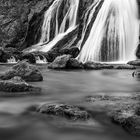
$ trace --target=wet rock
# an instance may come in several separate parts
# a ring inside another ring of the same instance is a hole
[[[88,112],[76,106],[74,106],[63,104],[53,104],[47,105],[49,104],[44,104],[37,108],[37,112],[48,115],[52,115],[57,116],[64,117],[71,120],[84,120],[84,121],[89,119],[90,115],[89,116]]]
[[[30,53],[26,54],[24,54],[21,56],[21,60],[28,60],[28,62],[33,64],[36,63],[36,59],[34,54]]]
[[[77,60],[74,58],[70,58],[67,64],[66,68],[71,69],[83,69],[84,68],[82,63],[81,63]]]
[[[48,65],[48,68],[53,69],[66,69],[68,61],[70,60],[71,56],[72,55],[63,55],[58,57],[57,57],[52,63]]]
[[[127,63],[127,64],[135,66],[140,66],[140,59],[132,61],[131,61]]]
[[[131,134],[133,135],[140,136],[140,116],[135,115],[131,114],[127,113],[129,112],[125,112],[123,113],[119,113],[113,116],[112,118],[113,122],[114,122],[120,125],[127,131]]]
[[[97,106],[103,109],[103,111],[108,115],[106,116],[110,117],[112,122],[121,126],[127,131],[131,134],[134,135],[140,135],[140,109],[139,98],[139,94],[127,95],[115,96],[107,95],[103,93],[102,95],[87,96],[86,99],[87,102],[92,103],[93,107],[95,107],[96,109]]]
[[[125,69],[133,69],[131,70],[136,69],[136,67],[132,65],[126,64],[122,64],[120,65],[114,65],[114,69],[120,69],[118,70]]]
[[[134,116],[127,118],[124,123],[123,126],[127,131],[133,135],[140,136],[140,116]]]
[[[84,63],[84,68],[88,70],[94,70],[107,69],[112,69],[115,67],[112,65],[100,63],[92,62],[89,61],[89,62]]]
[[[39,91],[42,89],[35,87],[34,87],[25,82],[21,77],[15,77],[9,80],[0,81],[0,91],[7,92],[26,92],[35,91]]]
[[[53,49],[48,52],[43,54],[47,60],[48,62],[52,62],[59,56],[61,55],[56,51],[58,50]]]
[[[6,63],[7,61],[10,57],[11,56],[2,49],[0,49],[0,62],[2,63]]]
[[[22,61],[20,62],[14,66],[11,68],[13,69],[11,69],[2,75],[1,74],[0,79],[4,80],[8,80],[16,76],[20,76],[23,80],[31,82],[34,82],[43,81],[43,77],[41,73],[37,68],[36,66],[30,64],[26,61]]]
[[[81,63],[70,55],[61,55],[63,56],[58,56],[52,63],[48,65],[48,68],[53,69],[83,69],[83,64]]]
[[[59,51],[59,53],[62,55],[67,54],[71,55],[74,59],[75,58],[79,55],[80,51],[77,47],[74,47],[70,48],[66,48]]]
[[[134,71],[132,74],[133,77],[136,78],[140,78],[140,71]]]

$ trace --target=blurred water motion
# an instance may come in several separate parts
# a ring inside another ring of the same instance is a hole
[[[140,91],[139,81],[132,78],[132,71],[107,70],[95,71],[50,71],[45,68],[41,68],[44,76],[44,81],[39,83],[31,83],[42,88],[42,94],[37,96],[33,96],[11,97],[0,97],[0,140],[86,140],[124,140],[136,140],[140,138],[131,136],[120,127],[111,123],[111,122],[99,107],[93,108],[91,104],[85,103],[83,100],[86,96],[98,94],[111,95],[128,95]],[[62,103],[66,103],[74,105],[79,105],[84,107],[87,109],[92,110],[93,118],[86,122],[75,122],[69,121],[63,118],[54,117],[50,116],[42,115],[25,111],[29,106],[40,103],[45,103],[43,102],[53,103],[57,102]],[[0,67],[0,74],[10,67],[4,65]]]

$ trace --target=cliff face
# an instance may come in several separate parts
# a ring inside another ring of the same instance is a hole
[[[48,8],[51,4],[54,1],[52,0],[0,0],[0,47],[4,47],[8,46],[15,47],[20,47],[23,43],[26,37],[29,26],[30,21],[34,15],[36,13],[40,13],[44,8]]]

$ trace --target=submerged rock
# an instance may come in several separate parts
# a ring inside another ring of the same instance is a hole
[[[140,136],[140,116],[135,115],[132,111],[128,111],[124,110],[125,111],[121,112],[122,111],[114,113],[111,117],[113,122],[114,122],[120,125],[127,131],[131,134],[133,135]]]
[[[90,116],[87,111],[84,110],[76,106],[69,105],[63,104],[53,104],[47,105],[49,104],[44,104],[37,108],[37,112],[48,115],[53,115],[57,116],[64,117],[71,120],[88,120]]]
[[[93,62],[89,61],[85,63],[84,64],[84,68],[86,69],[93,70],[106,69],[112,69],[115,67],[112,65],[106,64]]]
[[[30,64],[26,61],[22,61],[20,62],[14,66],[13,65],[12,69],[6,72],[2,75],[1,74],[0,79],[4,80],[8,80],[16,76],[20,76],[23,80],[31,82],[34,82],[43,81],[43,77],[41,73],[37,68],[36,66]]]
[[[24,92],[35,91],[39,91],[42,89],[35,87],[34,87],[25,82],[21,77],[15,77],[9,80],[0,81],[0,91],[7,92]]]
[[[99,107],[103,109],[103,110],[111,120],[112,122],[117,124],[121,126],[127,131],[131,134],[134,135],[140,135],[140,109],[139,98],[139,94],[127,95],[115,96],[103,94],[101,95],[87,96],[86,99],[86,101],[93,105],[94,108],[94,105],[96,109],[97,105]]]

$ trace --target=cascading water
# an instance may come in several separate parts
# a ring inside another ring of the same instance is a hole
[[[78,41],[77,45],[81,51],[77,59],[82,62],[93,61],[107,62],[122,61],[127,61],[135,59],[135,51],[137,46],[139,35],[139,28],[138,11],[137,4],[136,0],[93,0],[92,4],[87,7],[82,17],[83,21],[82,33],[81,37]],[[73,32],[75,28],[81,24],[77,22],[80,0],[55,0],[48,10],[45,13],[44,18],[44,22],[42,28],[42,32],[40,40],[37,44],[31,47],[28,51],[32,52],[33,51],[40,51],[47,52],[50,50],[67,35],[72,32]],[[69,41],[69,46],[70,46],[76,40],[71,40],[73,41]],[[97,13],[97,7],[102,3],[99,11]],[[93,23],[93,18],[95,18],[96,12],[97,15],[95,20]],[[88,31],[88,36],[87,34]]]
[[[91,31],[88,38],[83,46],[80,54],[78,59],[83,62],[90,61],[100,61],[100,62],[104,61],[108,62],[113,61],[126,61],[131,60],[135,58],[135,52],[138,41],[139,31],[138,11],[137,4],[136,0],[105,0],[101,8],[93,25],[91,29]],[[91,19],[92,18],[87,19],[90,21]]]
[[[42,28],[42,32],[40,40],[38,44],[34,45],[30,51],[35,51],[37,50],[45,52],[49,51],[55,44],[69,33],[75,29],[76,27],[77,14],[79,5],[79,0],[55,0],[48,10],[45,13],[44,18],[44,22]],[[54,33],[53,34],[53,29],[51,28],[55,28],[54,29]],[[56,23],[54,25],[54,27],[52,23]],[[63,8],[62,6],[64,5],[64,9],[61,8]]]
[[[39,64],[44,64],[48,63],[46,58],[42,55],[40,56],[36,56],[36,63]]]

